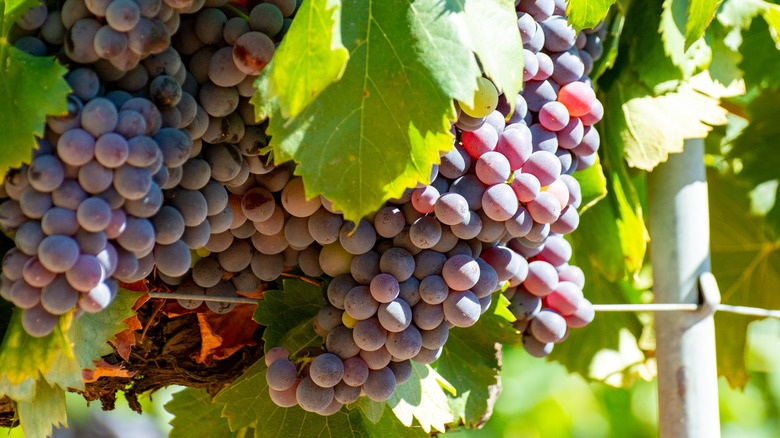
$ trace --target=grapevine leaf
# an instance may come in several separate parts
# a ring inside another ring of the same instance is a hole
[[[428,365],[423,365],[412,362],[412,375],[408,381],[397,387],[395,392],[387,402],[388,405],[399,420],[406,426],[411,426],[416,419],[426,433],[436,430],[446,432],[445,425],[455,420],[448,404],[448,398],[442,387],[442,380],[444,386],[449,386],[448,382]]]
[[[602,76],[609,79],[606,83],[607,87],[613,78],[624,80],[628,76],[636,75],[655,95],[675,87],[677,82],[683,78],[683,73],[673,62],[665,51],[664,43],[658,34],[663,10],[662,5],[658,2],[643,2],[635,1],[628,4],[618,46],[617,57],[613,68]],[[614,53],[614,49],[608,53]],[[605,110],[610,109],[605,106]]]
[[[326,304],[321,288],[300,280],[299,279],[284,280],[282,290],[273,290],[264,292],[264,299],[259,302],[253,318],[257,322],[266,327],[263,336],[265,343],[265,351],[278,346],[283,346],[294,354],[304,347],[321,344],[323,339],[313,331],[313,322],[321,307]]]
[[[508,301],[500,294],[495,294],[491,305],[474,326],[467,328],[452,328],[440,358],[430,366],[452,385],[454,391],[448,395],[450,406],[456,418],[452,425],[457,426],[461,424],[471,427],[477,425],[491,413],[492,400],[499,392],[500,344],[516,344],[521,340],[510,324],[515,319],[507,309]]]
[[[764,18],[769,27],[770,34],[774,41],[776,45],[780,45],[780,6],[773,5],[768,3],[767,6],[763,13]]]
[[[401,195],[406,188],[429,179],[432,163],[439,161],[438,153],[453,147],[448,123],[455,115],[451,97],[471,100],[478,70],[470,50],[460,40],[456,21],[447,4],[433,0],[426,0],[403,6],[382,1],[360,2],[353,0],[342,2],[342,39],[351,55],[342,79],[329,86],[295,118],[286,121],[275,104],[268,129],[276,163],[292,158],[299,164],[295,172],[303,177],[307,196],[323,195],[334,202],[334,207],[343,211],[346,219],[354,221],[376,209],[387,199]],[[260,86],[253,102],[267,102],[268,90]]]
[[[742,170],[739,177],[753,185],[778,178],[777,166],[780,166],[780,156],[777,152],[777,139],[780,134],[780,127],[776,122],[780,116],[780,109],[777,104],[780,94],[779,90],[763,90],[744,108],[750,121],[748,125],[733,142],[733,147],[727,156],[731,158],[738,158],[742,163]]]
[[[173,394],[172,400],[165,404],[165,409],[174,416],[170,423],[173,427],[169,435],[170,438],[223,438],[236,437],[239,432],[231,432],[226,419],[220,416],[223,405],[219,403],[214,403],[204,389],[187,388]]]
[[[317,436],[362,438],[363,437],[429,437],[418,424],[408,428],[393,415],[382,415],[376,425],[364,415],[363,410],[343,408],[335,414],[327,417],[304,411],[300,407],[284,408],[278,406],[270,400],[265,376],[267,368],[262,360],[253,365],[235,382],[228,388],[220,393],[214,401],[224,407],[222,415],[227,417],[232,431],[236,431],[245,427],[254,427],[256,438],[287,437],[308,437]]]
[[[458,27],[465,33],[469,32],[464,37],[471,49],[476,53],[485,72],[505,94],[513,96],[521,90],[523,81],[523,60],[522,51],[523,45],[520,35],[516,30],[516,24],[517,16],[513,6],[513,2],[508,0],[453,0],[465,13],[463,17],[464,24]],[[472,103],[472,96],[467,96],[469,100],[465,100],[452,95],[465,103]]]
[[[17,19],[29,9],[37,5],[39,2],[35,0],[5,0],[0,6],[3,6],[0,11],[0,21],[2,26],[0,28],[0,35],[3,37],[7,37],[11,29],[12,24],[16,22]]]
[[[582,199],[581,206],[578,210],[581,216],[592,206],[602,199],[607,195],[606,180],[600,161],[598,158],[595,163],[587,169],[575,172],[573,176],[575,177],[580,185]]]
[[[682,72],[684,78],[689,78],[697,67],[706,67],[710,62],[712,55],[711,50],[703,39],[696,38],[692,44],[686,44],[687,33],[686,28],[691,21],[686,15],[686,7],[694,5],[686,0],[665,0],[659,29],[665,51],[672,61]]]
[[[708,173],[710,217],[711,263],[712,272],[718,280],[722,302],[733,305],[740,305],[771,309],[780,308],[780,299],[777,294],[769,293],[780,281],[780,241],[770,237],[771,233],[762,218],[751,215],[748,194],[750,186],[732,177],[722,175],[713,170]],[[718,354],[717,358],[719,374],[724,375],[732,387],[744,387],[749,378],[745,362],[748,324],[757,318],[748,316],[718,313],[714,316]]]
[[[688,85],[683,82],[676,90],[657,97],[653,97],[644,93],[640,87],[624,88],[622,83],[618,83],[610,92],[610,102],[605,105],[605,117],[609,116],[618,125],[614,127],[624,145],[626,159],[631,166],[651,171],[658,163],[665,161],[669,153],[682,151],[684,138],[704,138],[712,128],[708,125],[717,125],[726,123],[726,111],[718,105],[718,101],[695,91]],[[614,128],[606,127],[605,131],[610,132]]]
[[[736,86],[744,88],[743,73],[738,66],[742,59],[742,57],[738,51],[726,44],[725,39],[728,33],[720,22],[716,20],[711,25],[708,31],[713,36],[709,39],[712,41],[713,58],[708,70],[713,82],[720,84],[728,88]]]
[[[765,10],[767,3],[762,0],[725,0],[716,15],[719,22],[728,27],[736,27],[742,29],[746,29],[750,27],[752,19]]]
[[[359,408],[363,413],[368,420],[375,424],[379,422],[384,414],[385,402],[376,402],[367,398],[368,397],[363,397],[356,402]]]
[[[133,313],[132,306],[137,294],[121,290],[107,309],[97,314],[85,314],[68,324],[66,318],[61,318],[59,327],[53,332],[45,337],[35,338],[26,333],[21,324],[21,310],[17,309],[14,313],[0,349],[0,361],[3,365],[0,375],[0,392],[7,392],[10,396],[29,394],[29,386],[19,386],[28,379],[36,379],[39,373],[43,374],[52,385],[58,385],[64,389],[69,387],[83,388],[80,371],[84,368],[94,368],[93,361],[112,351],[106,342],[124,327],[122,320]]]
[[[589,28],[595,27],[601,20],[605,19],[611,6],[617,0],[569,0],[566,13],[567,11],[568,22],[578,31]]]
[[[67,426],[67,419],[65,399],[65,394],[64,390],[55,385],[51,386],[41,376],[36,382],[32,401],[20,401],[17,406],[21,425],[27,437],[43,437],[53,435],[52,426],[59,428],[60,424]]]
[[[6,376],[12,385],[17,385],[28,378],[37,378],[39,372],[44,373],[49,371],[58,352],[58,348],[62,341],[62,332],[58,329],[44,337],[36,338],[26,333],[21,324],[21,309],[16,309],[13,315],[0,348],[0,362],[3,366],[0,372],[0,377]]]
[[[426,433],[437,430],[444,433],[446,424],[454,420],[453,414],[448,402],[448,398],[443,389],[454,394],[454,387],[428,365],[423,365],[412,362],[412,373],[410,379],[402,385],[398,385],[390,399],[385,402],[376,402],[364,397],[356,403],[367,419],[373,423],[380,422],[387,405],[404,426],[420,425]]]
[[[268,72],[272,93],[276,96],[283,117],[287,118],[296,116],[322,92],[328,85],[341,77],[347,64],[348,53],[341,42],[341,6],[339,0],[309,0],[302,3],[296,14],[296,19],[292,23],[286,37],[274,55],[274,62]]]
[[[213,401],[223,405],[222,416],[227,417],[231,430],[235,431],[253,425],[269,407],[268,405],[276,406],[270,399],[267,391],[268,387],[265,378],[266,366],[263,359],[255,363],[227,388],[221,391]]]
[[[70,358],[62,351],[58,352],[51,368],[44,376],[52,385],[57,384],[64,389],[70,387],[83,390],[82,369],[95,369],[93,361],[113,352],[107,341],[114,339],[114,335],[127,327],[123,321],[135,313],[132,308],[139,294],[124,289],[120,289],[109,307],[98,313],[85,313],[72,323],[67,333],[67,339],[71,346],[75,360]]]
[[[688,0],[687,21],[685,28],[685,49],[687,50],[692,44],[703,36],[706,29],[712,21],[719,6],[723,0]]]
[[[4,174],[11,167],[15,167],[31,159],[31,151],[36,145],[34,135],[43,136],[46,114],[61,114],[66,111],[66,96],[70,89],[62,76],[68,71],[52,57],[38,57],[27,54],[4,42],[4,38],[0,36],[0,128],[3,132],[0,159],[0,175]],[[12,13],[17,10],[12,4]]]
[[[777,47],[771,36],[769,27],[766,21],[756,19],[751,22],[749,29],[742,32],[742,42],[739,47],[739,52],[742,56],[742,60],[739,64],[739,68],[744,72],[745,83],[748,89],[754,86],[765,88],[772,88],[780,84],[780,58]]]
[[[2,375],[0,378],[0,397],[6,395],[10,398],[16,401],[32,401],[34,394],[35,384],[35,380],[32,376],[27,378],[20,383],[15,385],[10,382],[7,375]]]

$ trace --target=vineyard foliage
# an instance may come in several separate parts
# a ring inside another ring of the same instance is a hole
[[[575,251],[572,259],[586,275],[585,296],[594,303],[638,303],[653,300],[648,248],[646,174],[682,148],[685,139],[705,137],[710,195],[712,266],[725,303],[780,309],[780,297],[771,292],[780,282],[780,158],[775,145],[780,133],[780,6],[762,0],[569,0],[569,23],[579,30],[605,21],[609,32],[591,75],[606,114],[598,126],[602,142],[597,165],[575,175],[582,187],[581,223],[569,238]],[[510,0],[422,0],[408,3],[379,0],[304,0],[282,44],[259,78],[254,102],[258,117],[270,116],[268,148],[276,164],[293,161],[309,196],[324,195],[350,220],[357,220],[430,175],[431,167],[452,144],[450,122],[455,119],[454,98],[469,105],[481,68],[504,93],[517,93],[522,85],[522,48]],[[479,426],[489,417],[492,399],[500,388],[500,348],[519,342],[504,298],[500,296],[474,327],[453,329],[440,359],[429,366],[414,365],[413,376],[385,403],[364,400],[330,417],[277,407],[268,397],[264,363],[259,361],[212,399],[203,389],[190,388],[176,394],[166,407],[174,415],[172,436],[284,436],[423,436],[450,428]],[[52,424],[65,424],[65,390],[84,389],[84,375],[118,343],[114,336],[137,326],[134,305],[141,294],[123,290],[107,311],[81,316],[77,324],[65,317],[51,335],[36,339],[25,333],[10,304],[0,299],[0,394],[9,396],[27,436],[46,436]],[[13,23],[35,0],[0,1],[0,173],[29,159],[48,114],[62,114],[68,89],[63,68],[55,59],[28,56],[6,42]],[[573,332],[550,356],[573,372],[614,385],[627,385],[653,370],[652,320],[646,315],[623,313],[598,316],[588,327]],[[265,293],[252,318],[264,328],[265,350],[282,345],[291,351],[321,343],[311,324],[324,302],[323,286],[289,278]],[[718,370],[735,388],[746,385],[745,349],[748,324],[756,318],[717,314],[716,321]],[[643,357],[639,363],[614,360],[616,353]],[[5,237],[0,242],[3,252],[14,245]]]

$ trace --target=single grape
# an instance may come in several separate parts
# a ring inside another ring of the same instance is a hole
[[[283,391],[290,388],[295,382],[297,378],[297,368],[292,362],[286,359],[281,359],[275,361],[269,365],[266,375],[266,380],[270,388],[277,391]]]
[[[66,313],[71,310],[77,305],[80,295],[79,291],[73,288],[69,283],[64,275],[58,275],[54,280],[41,289],[41,304],[46,311],[55,315],[60,315]]]
[[[312,378],[307,376],[300,381],[296,390],[296,396],[298,403],[302,409],[311,412],[316,412],[324,409],[330,405],[333,400],[334,395],[334,391],[332,387],[324,388],[317,385]]]
[[[301,380],[297,379],[291,387],[284,391],[277,391],[269,388],[269,395],[272,401],[279,406],[286,408],[294,406],[298,404],[297,398],[296,396],[297,388]]]
[[[445,321],[433,329],[429,330],[420,330],[422,347],[429,349],[436,349],[441,347],[445,344],[448,337],[449,331],[448,323]]]
[[[396,278],[399,282],[403,282],[409,279],[413,274],[415,267],[414,257],[406,249],[393,247],[384,252],[380,258],[380,270],[384,273],[389,274]]]
[[[382,326],[377,318],[369,318],[358,322],[357,322],[353,329],[353,335],[356,345],[363,350],[372,351],[379,349],[385,344],[388,335],[386,330]]]
[[[471,157],[478,158],[483,154],[487,152],[493,151],[496,147],[498,139],[498,134],[493,126],[488,124],[485,124],[480,127],[472,131],[465,131],[462,135],[462,145]]]
[[[462,111],[472,117],[485,117],[495,109],[498,102],[498,92],[496,88],[489,79],[482,77],[477,77],[477,85],[471,106],[462,102],[458,102]]]
[[[547,343],[541,342],[534,337],[529,331],[524,331],[522,337],[522,341],[524,349],[532,356],[537,358],[541,358],[546,356],[552,351],[554,344],[551,342]]]
[[[27,333],[34,337],[42,337],[47,335],[52,332],[57,325],[59,320],[58,315],[54,315],[45,310],[42,306],[36,306],[29,309],[24,309],[22,312],[22,326]]]
[[[342,247],[351,254],[357,255],[362,254],[370,250],[376,242],[376,233],[371,224],[364,220],[360,220],[357,226],[352,222],[346,222],[342,227],[340,231],[339,238]]]
[[[450,294],[442,305],[446,321],[447,321],[458,327],[468,327],[476,323],[481,313],[481,307],[478,298],[469,290],[457,291]]]
[[[364,360],[359,357],[352,357],[343,361],[344,372],[343,381],[346,385],[353,387],[359,387],[365,382],[368,376],[369,369]]]
[[[328,333],[325,342],[327,351],[337,355],[343,360],[350,358],[359,354],[361,350],[355,343],[353,337],[352,330],[344,326],[337,326]]]
[[[334,399],[339,402],[345,404],[349,404],[357,401],[361,394],[361,390],[359,386],[352,386],[348,385],[344,382],[339,382],[334,388]],[[366,367],[366,378],[368,374],[368,369]]]

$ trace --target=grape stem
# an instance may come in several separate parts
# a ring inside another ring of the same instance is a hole
[[[281,276],[296,278],[316,286],[321,286],[321,283],[317,282],[306,277],[301,276],[293,274],[286,273],[282,273]]]
[[[248,23],[250,19],[248,15],[236,7],[229,4],[226,4],[222,7],[232,12],[238,16],[244,19],[245,19]]]

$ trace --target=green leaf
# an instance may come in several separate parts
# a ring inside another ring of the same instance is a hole
[[[566,12],[567,12],[568,22],[578,31],[589,28],[595,27],[600,21],[605,19],[611,6],[617,0],[569,0]]]
[[[717,18],[724,26],[745,29],[749,28],[753,18],[757,16],[765,10],[767,3],[762,0],[725,0],[717,13]]]
[[[34,378],[30,377],[27,378],[20,383],[15,385],[10,382],[7,375],[2,375],[0,378],[0,396],[5,395],[16,401],[32,401],[36,382]]]
[[[722,303],[771,309],[780,308],[780,295],[768,293],[780,283],[780,241],[773,240],[762,218],[751,215],[748,194],[750,186],[730,176],[711,170],[708,174],[708,194],[710,217],[711,269],[718,281]],[[757,318],[750,316],[716,313],[715,325],[718,354],[717,358],[719,374],[724,375],[732,387],[744,387],[749,378],[745,362],[748,324]]]
[[[454,418],[444,388],[453,396],[455,391],[451,384],[429,366],[412,362],[412,373],[410,379],[402,385],[398,385],[390,399],[385,402],[374,402],[366,397],[362,398],[356,403],[361,411],[369,421],[376,423],[380,421],[387,405],[403,425],[410,426],[418,423],[426,433],[439,431],[444,433],[446,424],[452,422]]]
[[[282,408],[276,405],[270,400],[265,376],[267,368],[262,360],[252,365],[240,378],[216,397],[215,402],[223,406],[222,415],[228,418],[231,429],[235,431],[247,427],[255,427],[255,437],[259,438],[328,436],[333,437],[429,437],[418,424],[408,428],[393,415],[382,415],[376,424],[369,420],[360,409],[347,410],[343,408],[335,414],[327,417],[304,411],[300,407]]]
[[[86,313],[70,322],[65,333],[62,329],[68,318],[61,318],[59,327],[53,332],[45,337],[35,338],[26,333],[21,324],[21,309],[15,311],[3,342],[0,346],[0,361],[3,365],[0,375],[0,393],[7,392],[10,396],[29,394],[29,386],[17,387],[28,379],[37,379],[40,372],[52,385],[58,385],[64,389],[71,387],[80,389],[84,387],[81,375],[82,368],[94,368],[93,360],[99,360],[101,356],[113,351],[107,343],[117,333],[127,327],[122,321],[133,314],[132,306],[139,294],[121,289],[109,307],[103,311],[95,314]]]
[[[294,354],[304,347],[314,345],[321,345],[323,339],[314,332],[313,322],[319,311],[326,303],[323,295],[322,288],[301,280],[293,279],[283,281],[283,290],[272,290],[264,292],[264,299],[259,302],[252,319],[266,327],[263,334],[266,352],[273,347],[282,346]]]
[[[21,324],[21,309],[15,309],[11,322],[0,347],[0,361],[3,365],[0,377],[7,377],[11,385],[17,385],[28,378],[37,378],[39,372],[44,373],[48,372],[56,356],[62,340],[57,338],[62,336],[61,331],[57,330],[46,336],[38,338],[31,336],[25,332]]]
[[[686,29],[691,21],[686,15],[686,7],[692,7],[693,3],[689,4],[688,0],[665,0],[659,29],[666,53],[672,61],[682,72],[684,78],[690,77],[697,67],[706,67],[712,58],[711,51],[703,39],[697,38],[690,44],[687,43],[688,33]]]
[[[67,419],[64,390],[56,386],[50,386],[41,376],[36,383],[32,401],[21,401],[17,404],[20,421],[26,436],[31,437],[37,437],[52,436],[52,426],[59,428],[60,424],[67,427]]]
[[[516,30],[517,16],[514,7],[514,3],[510,0],[451,0],[466,12],[463,17],[464,23],[460,28],[464,33],[468,32],[464,39],[468,41],[468,46],[476,53],[485,72],[493,81],[497,87],[507,95],[514,96],[521,90],[523,82],[523,60],[522,52],[523,46],[520,34]],[[473,96],[467,96],[468,100],[464,100],[452,94],[455,98],[471,105]]]
[[[736,86],[740,86],[744,88],[743,73],[738,66],[742,59],[742,57],[738,51],[727,44],[725,40],[728,34],[727,30],[720,22],[716,20],[711,25],[708,30],[709,38],[713,52],[713,58],[708,70],[713,81],[717,84],[721,84],[728,88]]]
[[[604,78],[609,78],[630,75],[637,75],[640,81],[656,94],[667,90],[675,85],[677,81],[683,78],[683,73],[667,54],[664,43],[659,34],[663,9],[661,3],[655,2],[632,1],[625,12],[625,22],[622,28],[615,65],[611,72],[605,73]],[[610,109],[605,106],[605,110]]]
[[[114,352],[108,341],[114,339],[114,335],[126,329],[127,325],[122,321],[136,313],[132,308],[139,295],[138,293],[120,289],[109,307],[98,313],[85,313],[73,321],[67,333],[67,339],[70,345],[75,359],[68,358],[64,351],[59,351],[50,370],[44,375],[49,383],[58,385],[64,389],[71,388],[84,389],[84,384],[82,378],[82,369],[94,369],[94,360],[99,360],[102,356]]]
[[[268,387],[265,377],[267,367],[263,360],[258,360],[227,388],[221,391],[214,400],[224,406],[222,412],[222,416],[227,417],[231,430],[235,431],[255,424],[263,415],[267,415],[272,406],[282,410],[270,400],[268,393]]]
[[[742,42],[739,46],[739,52],[742,56],[742,62],[739,63],[739,67],[744,73],[745,82],[748,89],[755,86],[763,88],[775,87],[780,84],[780,57],[776,45],[771,36],[766,20],[753,20],[748,30],[742,32]]]
[[[618,84],[615,90],[610,91],[611,102],[605,105],[605,112],[610,115],[614,121],[620,123],[616,127],[624,145],[626,159],[631,166],[650,171],[659,163],[665,161],[669,153],[682,151],[684,140],[688,138],[704,138],[711,129],[711,125],[725,124],[727,111],[719,106],[717,100],[693,90],[689,85],[682,83],[676,90],[657,97],[644,94],[639,87],[624,90],[622,84]]]
[[[739,158],[742,166],[739,177],[754,186],[760,183],[778,178],[778,166],[780,166],[780,156],[777,152],[777,139],[780,134],[780,125],[776,122],[780,116],[780,107],[776,104],[780,98],[780,90],[764,90],[746,106],[745,111],[750,121],[748,125],[733,142],[733,147],[729,153],[728,158]]]
[[[475,325],[468,328],[452,328],[440,358],[430,365],[453,386],[456,394],[448,394],[449,402],[456,419],[452,426],[464,425],[470,428],[479,424],[490,415],[492,407],[491,398],[496,396],[499,390],[500,344],[512,345],[520,342],[520,337],[510,324],[515,319],[507,309],[508,301],[500,294],[494,294],[492,304]]]
[[[723,0],[688,0],[687,21],[685,28],[685,49],[687,50],[694,42],[702,37],[706,29],[714,17],[717,10],[720,4]]]
[[[578,211],[580,215],[584,214],[587,210],[607,195],[607,181],[604,175],[600,160],[597,158],[596,162],[587,169],[575,172],[573,175],[580,184],[582,200],[581,205]]]
[[[12,24],[25,12],[39,3],[37,0],[5,0],[0,6],[2,6],[2,10],[0,10],[0,26],[0,36],[7,37],[11,29]]]
[[[36,147],[34,135],[43,137],[46,114],[61,114],[66,111],[66,96],[70,89],[62,76],[68,71],[56,61],[54,57],[36,57],[23,52],[4,42],[4,38],[0,35],[0,129],[3,133],[3,141],[0,147],[0,175],[4,175],[9,168],[19,166],[22,162],[31,160],[31,150]],[[11,14],[22,9],[12,6],[22,2],[10,2]],[[9,4],[5,4],[8,13]]]
[[[165,409],[175,417],[169,422],[173,427],[169,435],[170,438],[225,438],[238,436],[238,432],[231,432],[226,418],[220,416],[224,405],[213,402],[208,394],[204,389],[192,388],[187,388],[173,394],[173,398],[165,405]]]
[[[269,71],[270,88],[277,99],[283,117],[288,118],[297,116],[309,104],[331,83],[339,79],[347,65],[348,53],[341,42],[341,5],[339,0],[307,0],[301,4],[286,36],[274,55],[274,62]]]
[[[448,398],[443,390],[443,386],[450,386],[448,382],[428,365],[423,365],[412,362],[412,375],[408,381],[396,387],[396,391],[386,403],[390,407],[397,418],[406,426],[411,426],[416,419],[426,433],[437,430],[445,433],[445,424],[455,421],[448,402]]]
[[[775,42],[776,45],[780,45],[780,6],[773,5],[768,3],[766,8],[762,14],[768,26],[769,26],[770,34]]]
[[[385,200],[401,195],[406,188],[429,179],[432,163],[439,162],[439,152],[453,147],[448,121],[454,118],[453,97],[471,100],[478,70],[470,48],[461,43],[458,15],[447,10],[452,6],[433,0],[425,0],[406,5],[374,0],[365,2],[352,0],[343,2],[341,38],[351,55],[342,79],[330,85],[296,118],[285,120],[278,107],[274,108],[268,130],[276,163],[292,159],[299,163],[295,173],[302,175],[308,198],[321,194],[334,202],[334,207],[343,211],[346,219],[355,221],[380,207]],[[268,103],[268,90],[260,87],[253,101],[274,107],[272,102]]]

